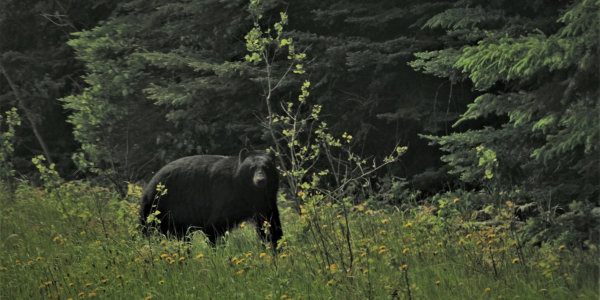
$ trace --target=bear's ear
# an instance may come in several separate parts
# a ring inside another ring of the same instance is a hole
[[[267,148],[265,152],[266,152],[267,156],[271,161],[275,161],[275,150],[271,148]]]
[[[238,161],[240,165],[250,154],[249,150],[245,148],[244,148],[242,149],[241,149],[238,155]]]

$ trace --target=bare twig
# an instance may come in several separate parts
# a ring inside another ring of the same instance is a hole
[[[37,125],[30,111],[26,108],[22,99],[19,95],[18,89],[11,79],[2,62],[0,62],[0,70],[6,79],[17,101],[17,104],[20,109],[23,110],[28,121],[36,138],[42,149],[49,164],[54,164],[47,146],[44,140],[38,130]]]

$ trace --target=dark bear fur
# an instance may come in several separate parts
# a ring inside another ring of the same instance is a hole
[[[274,246],[283,234],[276,202],[278,187],[278,174],[272,153],[242,151],[238,157],[210,155],[201,155],[185,157],[171,162],[158,171],[146,187],[141,200],[140,219],[143,229],[147,230],[147,216],[158,208],[158,217],[161,221],[159,228],[160,232],[182,238],[191,230],[202,230],[213,244],[218,236],[245,220],[253,220],[261,237],[270,241]],[[165,195],[159,197],[156,187],[161,182],[167,190]],[[269,222],[268,235],[261,228],[265,221]]]

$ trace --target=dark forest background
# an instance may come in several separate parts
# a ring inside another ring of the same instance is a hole
[[[597,1],[490,1],[470,0],[452,1],[330,0],[286,1],[265,1],[264,28],[278,20],[281,10],[289,16],[286,33],[307,56],[304,68],[311,83],[310,101],[322,105],[322,117],[336,136],[349,131],[354,137],[353,151],[364,157],[382,158],[397,144],[409,147],[399,162],[381,170],[372,181],[374,193],[388,192],[399,187],[388,182],[400,182],[403,193],[410,191],[416,201],[432,200],[439,194],[459,191],[476,208],[508,197],[524,211],[533,239],[555,238],[568,233],[570,241],[583,246],[585,241],[598,240],[600,147],[599,140],[599,6]],[[0,112],[16,107],[22,121],[14,136],[4,135],[2,141],[14,142],[14,153],[4,148],[1,168],[15,170],[16,177],[27,178],[36,170],[31,158],[41,153],[65,179],[92,179],[124,190],[128,182],[145,182],[160,166],[181,156],[209,153],[235,155],[243,148],[264,149],[273,144],[261,119],[268,115],[263,100],[261,67],[244,61],[247,51],[244,37],[254,25],[245,1],[187,0],[76,1],[72,0],[5,0],[0,2]],[[299,79],[289,78],[272,98],[282,103],[298,94]],[[7,122],[0,122],[2,133],[7,131]]]

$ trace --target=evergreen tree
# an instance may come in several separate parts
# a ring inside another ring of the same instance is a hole
[[[81,83],[78,77],[81,71],[81,65],[76,61],[70,48],[65,43],[70,38],[69,33],[91,27],[110,13],[116,1],[72,1],[6,0],[0,2],[0,111],[4,112],[16,106],[23,120],[23,126],[16,132],[15,143],[15,168],[21,175],[33,169],[30,158],[42,153],[48,161],[56,163],[61,172],[74,171],[70,156],[77,146],[71,133],[72,129],[66,122],[66,113],[56,99],[76,91]]]
[[[470,94],[469,87],[414,72],[406,63],[413,59],[412,52],[443,46],[443,41],[438,39],[443,33],[418,30],[427,20],[450,5],[453,1],[401,1],[379,0],[375,1],[313,1],[289,4],[290,26],[296,30],[294,34],[300,44],[307,48],[312,62],[306,65],[313,84],[312,94],[323,107],[324,117],[331,117],[330,123],[333,131],[341,133],[345,130],[352,130],[363,154],[381,156],[386,154],[382,151],[398,142],[409,146],[400,166],[392,171],[395,176],[408,177],[438,166],[439,154],[434,147],[428,147],[425,141],[418,137],[418,133],[447,133],[451,123],[463,112]],[[418,180],[417,186],[429,189],[442,187]]]
[[[160,165],[183,155],[206,153],[234,154],[246,144],[253,145],[260,144],[261,128],[256,117],[262,109],[258,90],[252,82],[242,59],[245,53],[243,38],[251,23],[247,16],[245,1],[224,2],[208,0],[186,1],[156,1],[130,1],[120,7],[112,18],[92,30],[78,33],[77,38],[69,42],[88,69],[85,79],[89,86],[80,94],[64,98],[65,106],[73,111],[69,121],[75,125],[75,137],[80,142],[88,160],[101,169],[110,169],[108,176],[118,183],[148,175]]]
[[[495,198],[508,195],[508,200],[519,203],[535,202],[544,213],[530,225],[539,240],[565,233],[571,241],[597,240],[598,221],[590,212],[598,205],[600,173],[599,130],[598,118],[600,114],[599,103],[599,14],[600,2],[585,0],[570,4],[566,2],[540,3],[496,9],[492,6],[478,5],[477,1],[460,1],[452,7],[428,20],[424,27],[446,29],[449,42],[445,49],[416,53],[418,59],[410,63],[413,67],[424,72],[456,81],[469,80],[480,94],[456,123],[455,127],[467,125],[473,120],[497,120],[483,127],[438,137],[426,136],[448,153],[442,158],[463,181],[485,185]]]

